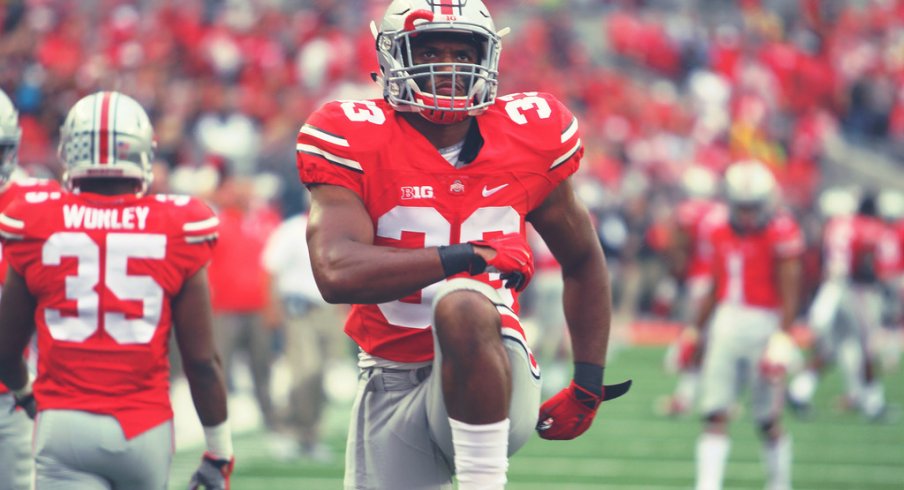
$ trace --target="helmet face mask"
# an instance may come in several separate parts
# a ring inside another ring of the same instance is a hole
[[[395,110],[402,112],[417,112],[433,123],[451,124],[482,113],[495,102],[501,42],[489,13],[480,0],[462,0],[453,3],[428,0],[396,0],[389,6],[376,35],[376,46],[381,75],[377,80],[382,84],[384,97]],[[415,64],[417,47],[432,41],[446,41],[469,44],[477,48],[477,59],[473,62],[451,62]]]
[[[18,123],[18,113],[9,97],[0,89],[0,185],[4,185],[10,178],[17,165],[18,157],[18,152],[21,139],[21,129]]]
[[[153,178],[151,167],[155,146],[153,129],[145,111],[134,99],[118,92],[99,92],[80,99],[70,110],[60,131],[59,155],[66,169],[63,179],[65,184],[70,190],[76,187],[79,179],[112,178],[137,180],[141,186],[141,193],[145,192]]]

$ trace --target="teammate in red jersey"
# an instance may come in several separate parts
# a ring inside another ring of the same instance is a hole
[[[877,420],[885,413],[886,403],[883,386],[880,380],[877,352],[878,340],[882,334],[883,280],[893,275],[899,253],[892,231],[877,215],[875,196],[868,192],[856,203],[857,195],[850,198],[856,201],[850,212],[834,216],[826,222],[823,233],[823,278],[809,312],[809,324],[815,341],[808,368],[794,377],[789,387],[789,403],[797,413],[807,413],[820,377],[831,364],[838,364],[846,387],[842,406],[859,410],[869,419]]]
[[[791,216],[776,210],[777,191],[773,174],[762,164],[755,161],[741,161],[727,168],[724,180],[725,193],[729,206],[729,219],[713,230],[707,240],[711,247],[713,286],[694,325],[701,330],[708,325],[701,375],[701,410],[705,418],[705,429],[697,443],[697,490],[721,489],[730,443],[727,432],[730,408],[735,404],[740,392],[738,380],[750,381],[752,414],[761,432],[768,490],[790,489],[791,441],[780,425],[784,374],[800,363],[800,355],[787,332],[796,317],[800,291],[800,259],[804,246],[800,230]]]
[[[28,386],[18,393],[12,393],[4,384],[0,382],[0,466],[8,471],[5,478],[0,479],[0,490],[29,490],[32,485],[32,462],[29,450],[31,445],[32,423],[22,406],[16,407],[16,397],[20,399],[20,405],[33,409]],[[13,180],[13,174],[17,167],[18,151],[21,138],[21,129],[18,123],[18,114],[12,102],[4,92],[0,89],[0,211],[4,210],[10,203],[19,198],[33,199],[39,198],[49,192],[59,192],[60,186],[53,180],[37,179]],[[2,254],[0,257],[0,288],[5,281],[7,264]],[[29,365],[33,368],[33,352],[28,348],[26,355]]]
[[[327,302],[353,304],[345,330],[360,347],[361,378],[350,426],[346,458],[345,488],[451,488],[454,473],[461,489],[504,487],[509,455],[522,446],[535,428],[546,439],[572,439],[587,430],[601,401],[627,389],[627,384],[605,390],[602,383],[610,321],[610,294],[605,259],[585,208],[576,200],[568,177],[576,171],[583,152],[576,118],[549,94],[522,93],[496,98],[500,37],[486,8],[480,0],[394,0],[375,31],[380,73],[374,77],[384,88],[384,100],[331,101],[309,117],[297,141],[298,171],[313,195],[308,238],[316,281]],[[540,407],[540,372],[518,321],[518,296],[533,274],[532,254],[525,238],[525,219],[532,223],[563,268],[565,313],[572,340],[575,381]]]
[[[680,321],[686,325],[678,337],[667,349],[665,363],[667,371],[677,373],[678,379],[673,393],[660,401],[657,408],[661,413],[671,416],[683,415],[693,408],[698,393],[700,353],[695,351],[701,342],[697,337],[697,329],[691,324],[698,313],[702,301],[710,288],[712,277],[703,237],[707,235],[712,227],[724,221],[726,214],[725,208],[716,198],[718,187],[718,176],[712,171],[697,164],[685,170],[680,178],[685,198],[676,208],[667,255],[667,259],[673,275],[682,283],[682,293],[679,301]]]
[[[157,489],[166,487],[173,450],[172,413],[169,397],[168,338],[173,325],[196,407],[209,445],[192,485],[208,484],[208,488],[226,488],[233,461],[223,376],[212,338],[206,268],[216,237],[218,219],[204,203],[186,196],[143,196],[151,177],[153,133],[148,117],[136,101],[118,92],[97,92],[76,102],[61,128],[60,154],[66,168],[64,179],[68,192],[46,192],[15,201],[0,216],[0,230],[10,266],[0,305],[0,379],[16,392],[31,384],[21,353],[34,331],[39,345],[38,373],[32,388],[38,414],[33,448],[38,489],[100,488]]]

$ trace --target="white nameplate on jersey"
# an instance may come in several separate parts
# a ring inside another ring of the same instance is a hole
[[[65,228],[78,229],[141,230],[146,229],[146,222],[150,208],[146,206],[128,207],[120,209],[100,209],[79,205],[65,205],[63,209]]]
[[[484,186],[482,190],[482,196],[484,197],[488,197],[503,189],[509,185],[508,183],[491,188],[487,188],[487,186]]]

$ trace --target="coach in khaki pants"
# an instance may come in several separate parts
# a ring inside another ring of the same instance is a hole
[[[307,215],[303,213],[287,219],[270,236],[263,254],[263,265],[272,277],[273,297],[277,303],[273,309],[278,311],[285,330],[285,352],[291,375],[290,402],[286,420],[295,433],[301,456],[316,461],[325,462],[333,459],[330,450],[320,442],[320,425],[326,400],[323,383],[326,369],[332,359],[351,355],[351,342],[345,336],[342,329],[346,307],[327,304],[317,289],[310,263],[306,240]]]

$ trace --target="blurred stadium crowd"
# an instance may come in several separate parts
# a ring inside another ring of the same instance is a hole
[[[505,38],[500,80],[501,92],[542,91],[553,93],[575,111],[581,122],[587,152],[577,190],[598,219],[600,236],[610,261],[619,311],[669,317],[675,286],[663,257],[675,203],[684,197],[680,176],[691,166],[704,166],[717,174],[738,159],[757,158],[770,166],[784,190],[785,202],[803,223],[811,250],[806,284],[811,295],[819,279],[819,217],[816,207],[820,191],[837,183],[826,173],[833,143],[841,140],[882,150],[881,156],[893,158],[904,137],[904,2],[893,0],[604,0],[497,0],[490,3],[500,26],[513,26],[513,34]],[[58,129],[67,109],[80,97],[99,89],[117,89],[136,98],[151,114],[158,138],[155,192],[176,191],[207,197],[219,205],[238,198],[251,216],[260,206],[286,217],[304,208],[292,150],[299,124],[326,99],[379,97],[368,74],[377,68],[369,22],[380,17],[386,2],[379,0],[13,0],[0,3],[0,86],[15,100],[23,130],[20,163],[28,173],[58,177],[62,170],[55,155]]]

